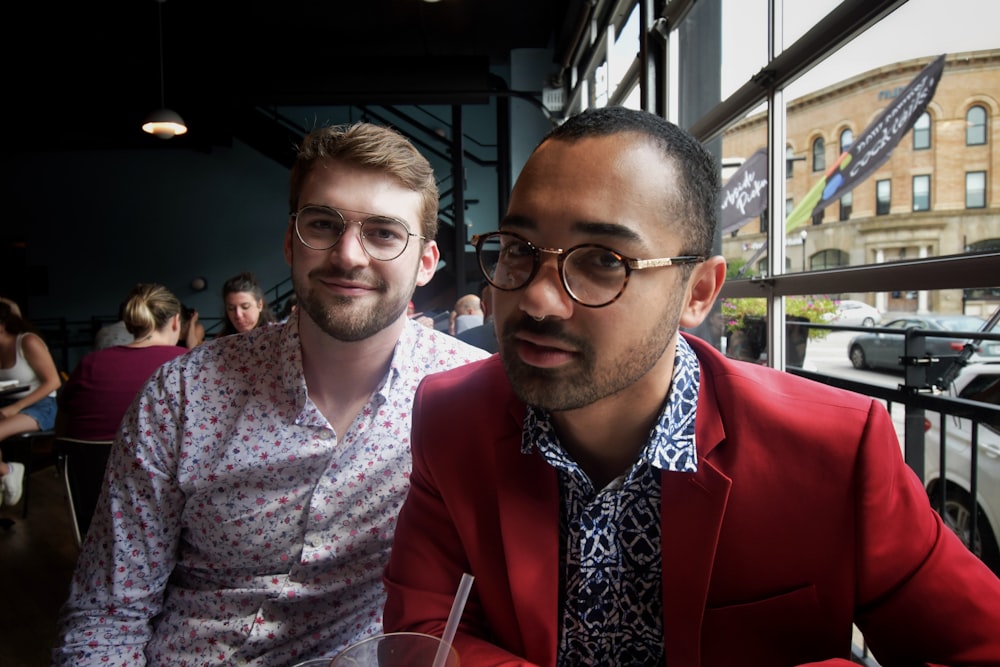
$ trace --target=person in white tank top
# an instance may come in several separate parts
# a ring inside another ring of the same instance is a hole
[[[0,400],[0,441],[19,433],[53,428],[56,410],[56,393],[61,381],[53,359],[43,339],[31,331],[28,323],[23,319],[16,303],[6,298],[0,298],[0,380],[15,380],[28,386],[26,390]],[[3,461],[0,449],[0,504],[14,505],[19,501],[22,491],[24,467],[21,463]]]

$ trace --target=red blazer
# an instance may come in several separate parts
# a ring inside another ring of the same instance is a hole
[[[697,474],[662,472],[664,642],[669,666],[847,664],[855,621],[861,629],[881,665],[1000,665],[1000,582],[941,522],[916,476],[904,463],[892,421],[878,401],[760,366],[729,360],[698,338],[687,337],[702,363],[696,429],[699,466]],[[425,378],[414,403],[411,488],[400,515],[391,559],[385,573],[388,598],[384,613],[385,631],[413,630],[441,635],[462,573],[476,576],[455,643],[463,667],[486,665],[555,665],[559,630],[559,487],[556,473],[536,452],[525,456],[520,450],[524,406],[513,394],[497,355],[486,360]]]

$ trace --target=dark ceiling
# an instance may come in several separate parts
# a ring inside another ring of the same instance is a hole
[[[498,85],[489,68],[507,64],[512,48],[552,48],[555,62],[569,46],[585,0],[364,0],[165,0],[114,0],[87,2],[32,0],[5,5],[2,29],[3,113],[16,129],[0,138],[4,150],[148,147],[160,141],[138,130],[144,117],[161,104],[159,15],[162,11],[164,104],[182,115],[192,131],[171,141],[173,147],[209,148],[229,144],[235,135],[260,130],[259,110],[291,105],[450,104],[482,101]]]

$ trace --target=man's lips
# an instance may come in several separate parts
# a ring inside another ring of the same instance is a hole
[[[571,354],[577,351],[564,342],[552,337],[522,330],[518,332],[514,337],[520,341],[536,347],[558,352],[562,352]]]
[[[375,290],[376,287],[364,282],[334,277],[317,277],[318,281],[330,290],[341,292],[367,292]]]
[[[529,365],[542,368],[554,368],[570,362],[576,356],[577,351],[560,340],[547,336],[522,331],[514,336],[517,343],[517,353],[522,362]]]

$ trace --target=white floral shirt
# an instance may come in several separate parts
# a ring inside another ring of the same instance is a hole
[[[289,322],[214,340],[165,365],[153,375],[125,416],[108,465],[104,489],[81,553],[61,620],[60,643],[53,653],[53,665],[290,665],[307,658],[333,654],[346,645],[380,632],[384,597],[381,576],[387,562],[397,514],[409,486],[411,406],[417,384],[426,375],[488,356],[486,352],[410,320],[396,346],[388,375],[341,439],[307,396],[296,318]]]

